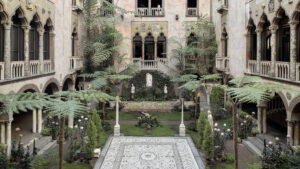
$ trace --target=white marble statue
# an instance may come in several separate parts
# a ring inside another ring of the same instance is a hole
[[[152,75],[149,73],[147,73],[146,76],[146,87],[152,87],[153,83],[152,85],[153,82],[152,81]]]
[[[168,89],[166,84],[165,83],[164,90],[164,94],[167,94],[168,93]]]
[[[131,94],[134,94],[135,92],[135,87],[132,83],[131,90]]]
[[[213,119],[211,111],[208,111],[208,121],[210,125],[212,128],[213,130],[214,124],[213,126],[214,122],[213,124]]]

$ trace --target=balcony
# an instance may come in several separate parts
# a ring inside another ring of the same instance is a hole
[[[194,17],[198,16],[198,9],[196,8],[187,8],[187,11],[186,16],[190,17]]]
[[[83,10],[83,0],[72,0],[72,10],[78,12]]]
[[[229,72],[230,68],[229,70],[229,58],[227,57],[216,57],[216,69],[219,71]]]
[[[132,61],[133,64],[137,65],[140,70],[158,70],[160,68],[159,65],[168,65],[168,59],[166,58],[158,58],[155,60],[144,60],[140,58],[133,58]]]
[[[137,8],[137,12],[136,10],[137,15],[135,16],[148,17],[160,17],[164,16],[164,8]]]
[[[30,61],[30,75],[38,75],[40,71],[40,65],[39,60],[33,60],[35,61]]]
[[[254,69],[258,66],[256,60],[249,60],[248,63],[248,74],[257,75],[270,78],[286,81],[295,82],[299,83],[300,81],[300,63],[296,63],[296,67],[294,68],[297,70],[292,70],[291,67],[290,62],[285,62],[277,61],[274,63],[274,71],[273,73],[271,69],[272,65],[272,61],[260,61],[260,72],[257,72],[257,69]],[[291,72],[294,72],[295,80],[292,76]]]
[[[83,59],[80,57],[76,57],[74,56],[70,58],[70,70],[73,71],[77,71],[82,69],[83,67]]]
[[[217,10],[218,13],[222,14],[227,12],[228,10],[228,0],[219,0]]]
[[[15,61],[11,62],[11,78],[13,79],[20,78],[24,76],[25,76],[24,70],[25,64],[24,66],[25,62],[23,61]]]

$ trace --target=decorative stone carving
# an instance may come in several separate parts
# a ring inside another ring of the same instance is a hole
[[[33,7],[32,0],[26,0],[26,6],[28,10],[32,10]]]
[[[270,0],[269,4],[268,5],[269,13],[273,13],[275,9],[275,7],[274,0]]]
[[[153,78],[151,74],[149,73],[147,73],[146,76],[146,87],[152,87],[153,83],[152,79],[153,81],[152,77]]]
[[[287,99],[290,100],[291,100],[292,96],[288,91],[286,94]]]

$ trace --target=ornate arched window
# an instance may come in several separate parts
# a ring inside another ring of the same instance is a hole
[[[143,46],[142,42],[142,38],[139,34],[138,32],[134,37],[133,40],[133,54],[134,58],[142,58],[142,44]]]
[[[3,20],[0,14],[0,62],[3,62],[4,60],[4,38],[5,40],[4,34],[5,36],[4,30],[4,26],[1,21]]]
[[[297,37],[296,36],[297,50],[297,56],[296,61],[299,62],[300,62],[300,24],[297,25],[296,33],[297,31],[296,35]],[[298,20],[300,23],[300,16],[299,16],[298,16]],[[297,14],[300,15],[300,13],[299,14]]]
[[[38,25],[39,25],[37,16],[34,16],[33,20],[30,23],[29,41],[29,52],[30,60],[39,60],[39,38]]]
[[[257,26],[253,25],[249,28],[250,32],[250,60],[256,60],[257,58],[257,40],[256,27]]]
[[[154,60],[155,51],[154,48],[154,38],[150,32],[145,38],[145,45],[144,43],[145,48],[144,46],[145,51],[144,58],[145,56],[144,60]]]
[[[192,33],[188,36],[187,41],[187,45],[189,45],[196,46],[197,39],[194,33]]]
[[[166,58],[166,38],[163,33],[161,33],[157,40],[157,56],[160,58]]]
[[[49,60],[50,58],[50,29],[51,31],[50,25],[49,27],[47,23],[44,27],[44,31],[43,42],[44,56],[44,60]]]
[[[277,32],[277,41],[278,45],[277,52],[277,61],[289,62],[290,60],[290,30],[289,19],[288,17],[283,10],[280,13],[280,18],[277,23],[278,23],[278,28],[279,28]]]
[[[264,24],[262,25],[261,42],[261,60],[264,61],[271,61],[271,32],[269,28],[270,26],[270,22],[265,18]]]
[[[11,57],[12,61],[24,61],[24,31],[22,27],[22,19],[18,16],[22,14],[21,13],[20,10],[17,10],[15,15],[12,18],[11,36]]]
[[[228,35],[226,30],[224,27],[222,34],[222,53],[224,57],[227,57],[228,55]]]

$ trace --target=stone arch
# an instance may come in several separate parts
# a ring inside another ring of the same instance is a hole
[[[44,27],[48,27],[50,32],[53,32],[54,30],[54,26],[53,22],[51,18],[48,18],[46,21],[45,25],[44,26]]]
[[[288,103],[288,101],[285,96],[284,93],[280,92],[276,93],[279,95],[284,104],[286,110],[288,110],[289,106]]]
[[[283,16],[287,16],[289,20],[289,17],[287,13],[286,12],[283,7],[280,7],[277,11],[274,18],[273,17],[272,25],[278,25]]]
[[[61,88],[60,84],[58,80],[54,78],[49,79],[47,82],[46,82],[42,91],[44,94],[46,89],[50,84],[55,84],[57,86],[58,90],[61,90]]]
[[[263,29],[265,24],[267,23],[271,23],[270,22],[266,14],[264,13],[262,13],[262,14],[257,25],[257,28]]]
[[[298,104],[300,103],[300,95],[298,95],[298,96],[294,98],[291,102],[288,110],[289,112],[293,112],[293,111],[297,105]]]
[[[7,13],[4,9],[4,6],[2,2],[0,0],[0,13],[1,23],[8,21],[8,17],[9,18]]]
[[[11,20],[13,17],[13,16],[17,15],[17,17],[21,19],[22,23],[22,26],[28,26],[29,23],[28,22],[27,17],[26,19],[25,13],[22,7],[20,6],[18,6],[11,15]]]
[[[40,16],[37,12],[35,13],[34,13],[30,21],[31,22],[32,21],[37,23],[38,27],[39,30],[43,29],[43,25],[40,18]]]
[[[36,92],[40,93],[40,91],[38,87],[34,84],[28,84],[24,86],[18,91],[18,93],[23,92],[25,92],[27,90],[34,90]]]

